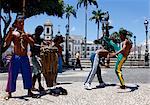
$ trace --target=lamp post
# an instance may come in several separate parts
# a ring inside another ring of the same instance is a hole
[[[81,59],[83,56],[83,52],[85,49],[85,47],[83,51],[84,40],[82,38],[81,47]]]
[[[67,67],[69,65],[68,60],[69,62],[69,56],[68,47],[68,43],[69,31],[69,25],[67,23],[66,28],[66,54],[65,59]]]
[[[102,16],[102,21],[101,21],[102,22],[102,33],[103,33],[103,35],[109,35],[108,26],[109,25],[108,19],[109,20],[109,14],[108,11],[104,13],[104,15]],[[104,34],[104,29],[105,29],[105,34]],[[104,28],[106,26],[106,28]],[[104,25],[106,25],[104,26]]]
[[[136,36],[132,37],[134,38],[134,57],[136,60]]]
[[[149,55],[148,42],[148,24],[149,24],[148,20],[145,20],[144,23],[146,31],[145,30],[146,34],[146,43],[145,56],[145,66],[149,66]]]

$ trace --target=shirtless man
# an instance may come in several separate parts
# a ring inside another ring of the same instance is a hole
[[[7,36],[5,40],[6,44],[6,46],[9,46],[11,43],[12,41],[14,44],[14,53],[11,59],[11,61],[9,65],[8,76],[8,80],[7,85],[6,92],[8,92],[8,94],[5,98],[6,100],[12,97],[11,93],[16,91],[16,82],[19,71],[20,70],[23,79],[24,89],[28,89],[28,96],[35,98],[37,96],[31,92],[32,84],[32,74],[30,66],[29,59],[27,55],[27,48],[28,44],[32,45],[34,44],[34,40],[30,37],[29,38],[29,34],[25,33],[24,30],[24,20],[21,16],[19,19],[18,17],[14,23],[14,26],[10,28]]]
[[[126,88],[125,85],[122,73],[122,70],[121,69],[123,64],[126,60],[130,52],[130,50],[132,47],[132,42],[130,41],[131,40],[126,37],[128,35],[120,33],[120,38],[123,43],[122,48],[114,53],[112,53],[111,52],[110,57],[116,56],[117,54],[117,61],[115,67],[115,71],[117,75],[121,85],[120,87],[121,89],[125,89]]]

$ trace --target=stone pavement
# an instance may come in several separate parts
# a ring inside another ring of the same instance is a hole
[[[93,79],[92,85],[93,89],[91,90],[85,90],[83,87],[84,82],[88,73],[90,70],[90,68],[82,70],[81,72],[78,68],[76,71],[71,70],[64,72],[58,76],[58,80],[61,84],[57,86],[61,86],[66,89],[67,89],[68,93],[68,95],[53,96],[48,94],[47,95],[43,95],[40,99],[35,99],[28,97],[21,98],[23,97],[20,97],[26,95],[27,91],[25,90],[24,92],[22,84],[21,76],[19,75],[17,83],[17,91],[11,95],[14,97],[6,101],[2,98],[6,95],[5,90],[7,77],[7,73],[1,73],[0,76],[0,105],[150,105],[150,82],[146,79],[150,78],[150,76],[147,78],[143,78],[146,77],[150,70],[148,69],[142,69],[142,71],[141,72],[140,69],[135,69],[135,71],[131,74],[135,74],[133,78],[137,78],[134,82],[131,78],[126,77],[129,73],[130,75],[132,70],[133,72],[133,69],[129,69],[125,71],[127,73],[123,76],[126,76],[125,81],[128,88],[124,90],[119,89],[119,81],[116,79],[111,77],[110,79],[109,74],[113,75],[114,70],[112,69],[107,69],[109,70],[103,69],[102,72],[103,78],[107,85],[105,88],[95,88],[96,85],[98,85],[97,78]],[[43,79],[42,83],[46,89],[46,85]],[[137,82],[140,80],[137,80],[141,78],[141,82]],[[147,75],[145,76],[141,76],[141,77],[139,75]],[[139,71],[139,73],[140,74],[136,74],[138,73],[137,71]],[[146,73],[144,72],[149,71]],[[129,79],[128,81],[126,80]]]

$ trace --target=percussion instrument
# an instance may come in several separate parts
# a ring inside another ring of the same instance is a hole
[[[56,47],[52,46],[45,45],[47,46],[41,47],[41,49],[40,54],[42,67],[42,71],[44,78],[45,78],[47,87],[53,87],[53,82],[55,82],[55,80],[57,73],[58,61],[58,57],[57,53],[58,49]]]

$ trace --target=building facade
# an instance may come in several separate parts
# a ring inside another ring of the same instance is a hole
[[[81,55],[82,59],[84,56],[84,49],[85,51],[83,40],[83,36],[81,35],[70,35],[69,38],[69,44],[68,42],[69,45],[68,46],[69,50],[68,48],[69,52],[69,58],[74,58],[77,51],[78,52],[79,51]],[[102,49],[102,46],[101,45],[97,45],[95,44],[91,41],[87,41],[87,53],[86,51],[87,55],[87,58],[89,58],[92,53],[93,53],[98,49]],[[65,53],[66,55],[66,46],[65,41],[63,44],[62,42],[63,51],[63,55],[66,56]]]

